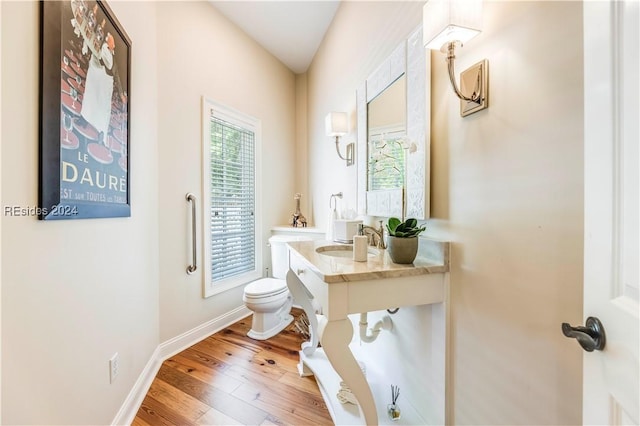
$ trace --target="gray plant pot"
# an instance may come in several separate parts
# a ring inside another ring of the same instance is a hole
[[[406,238],[402,238],[391,236],[387,236],[387,250],[393,262],[399,264],[411,264],[415,259],[417,254],[419,241],[419,237]]]

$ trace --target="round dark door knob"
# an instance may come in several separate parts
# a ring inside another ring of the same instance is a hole
[[[571,338],[575,338],[585,351],[591,352],[595,350],[603,350],[605,346],[606,341],[604,328],[598,318],[594,317],[588,317],[584,326],[573,327],[567,323],[562,323],[562,331],[565,336]]]

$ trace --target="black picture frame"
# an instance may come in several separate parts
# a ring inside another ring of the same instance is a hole
[[[62,1],[41,1],[40,56],[39,187],[39,220],[121,217],[129,217],[131,213],[130,190],[130,105],[131,41],[106,2],[99,0],[66,0]]]

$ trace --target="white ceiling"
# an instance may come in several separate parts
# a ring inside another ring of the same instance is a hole
[[[297,74],[306,72],[339,5],[340,1],[222,1],[210,0],[213,6],[288,67]]]

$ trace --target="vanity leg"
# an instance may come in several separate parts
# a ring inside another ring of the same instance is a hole
[[[365,421],[367,425],[378,425],[378,417],[372,393],[364,375],[360,367],[349,348],[349,344],[353,336],[353,327],[351,321],[347,318],[344,319],[335,321],[329,321],[324,325],[324,329],[322,335],[322,345],[325,353],[331,364],[342,379],[349,387],[356,397],[358,401],[360,409],[364,416]]]
[[[311,301],[305,288],[303,283],[299,279],[290,269],[287,273],[286,279],[287,285],[295,301],[299,303],[307,316],[310,325],[309,327],[310,337],[309,341],[302,343],[301,347],[302,351],[305,355],[310,356],[314,353],[318,345],[319,340],[318,336],[319,332],[318,325],[318,321]]]

